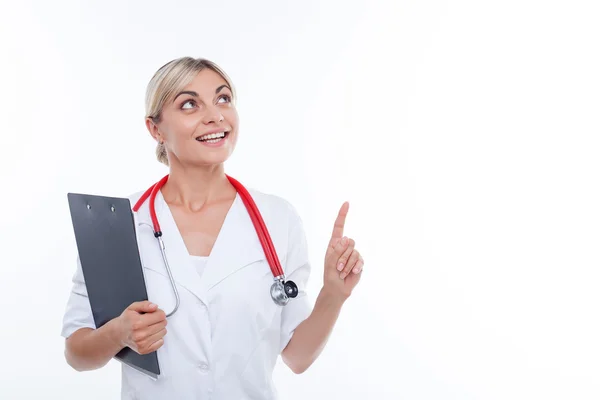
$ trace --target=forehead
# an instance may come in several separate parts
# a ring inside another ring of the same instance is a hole
[[[224,78],[218,73],[209,68],[205,68],[196,74],[189,83],[182,88],[182,90],[191,90],[196,92],[200,95],[204,94],[211,96],[215,94],[215,90],[219,87],[223,85],[229,86]]]

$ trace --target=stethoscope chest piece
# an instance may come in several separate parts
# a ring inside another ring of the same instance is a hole
[[[272,299],[277,305],[284,306],[287,304],[290,298],[295,298],[298,293],[298,289],[296,284],[292,281],[285,281],[282,279],[276,279],[272,285],[270,290]]]
[[[298,292],[298,288],[296,284],[292,281],[286,281],[284,284],[284,288],[286,295],[290,298],[294,298],[297,296]]]

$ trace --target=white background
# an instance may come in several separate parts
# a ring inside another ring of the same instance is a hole
[[[298,208],[306,224],[314,270],[311,283],[313,297],[321,286],[323,254],[337,212],[344,200],[351,201],[346,233],[355,240],[366,261],[364,278],[344,309],[325,352],[309,371],[298,377],[279,365],[274,378],[285,399],[327,398],[362,399],[600,399],[600,248],[600,118],[600,7],[596,1],[320,1],[40,1],[3,1],[0,11],[1,246],[0,281],[0,399],[117,399],[121,380],[117,361],[95,372],[76,373],[64,362],[61,323],[75,265],[76,250],[66,198],[67,191],[123,196],[147,187],[168,171],[154,159],[154,143],[143,125],[145,86],[155,70],[169,60],[186,55],[213,59],[230,74],[239,92],[241,139],[225,170],[246,185],[287,198]]]

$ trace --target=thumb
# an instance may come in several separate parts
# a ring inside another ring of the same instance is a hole
[[[147,301],[141,301],[132,303],[128,308],[130,310],[142,313],[147,313],[151,312],[156,311],[157,307],[157,305],[151,302],[146,300]]]

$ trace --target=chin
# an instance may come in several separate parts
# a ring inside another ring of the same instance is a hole
[[[193,164],[202,165],[219,165],[225,163],[229,158],[230,154],[224,155],[226,154],[220,155],[214,154],[216,155],[211,156],[207,156],[205,155],[202,157],[197,158],[191,162],[195,163]]]

